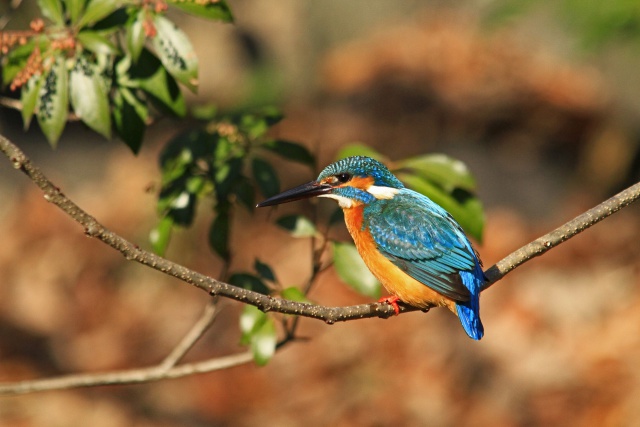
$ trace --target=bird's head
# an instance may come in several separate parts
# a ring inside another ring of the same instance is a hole
[[[270,198],[258,204],[258,208],[314,197],[324,197],[336,199],[342,208],[349,208],[363,204],[368,204],[379,199],[391,199],[400,189],[404,188],[403,184],[380,162],[371,158],[362,156],[356,156],[343,159],[329,165],[322,171],[316,180],[291,189]]]

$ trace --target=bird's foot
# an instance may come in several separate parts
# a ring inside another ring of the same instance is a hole
[[[400,313],[400,309],[398,305],[399,298],[396,296],[387,296],[389,297],[384,297],[379,299],[378,302],[381,303],[386,303],[392,306],[395,312],[396,317]]]

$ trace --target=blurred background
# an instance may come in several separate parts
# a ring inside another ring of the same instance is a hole
[[[484,241],[477,246],[487,268],[527,242],[558,226],[639,179],[640,57],[640,8],[631,1],[590,2],[537,0],[524,6],[512,0],[478,1],[282,1],[228,0],[236,19],[235,25],[216,24],[183,15],[173,17],[189,35],[200,57],[200,90],[189,98],[190,105],[214,103],[224,110],[267,104],[280,105],[287,117],[275,130],[279,137],[300,141],[318,155],[320,167],[332,161],[338,149],[352,142],[366,143],[393,159],[438,151],[463,160],[476,176],[487,215]],[[101,387],[0,398],[0,425],[17,426],[353,426],[535,426],[633,426],[640,416],[640,206],[631,206],[541,257],[522,266],[482,295],[482,315],[487,335],[478,343],[467,338],[454,316],[443,310],[330,325],[302,318],[300,334],[311,339],[285,347],[265,368],[249,364],[209,374],[143,385]],[[160,362],[197,319],[208,299],[201,291],[125,260],[107,246],[84,236],[80,227],[45,200],[33,184],[0,158],[0,380],[4,382],[82,372],[97,372],[151,365]],[[67,128],[56,150],[51,150],[36,126],[24,134],[19,113],[1,109],[0,132],[16,142],[68,196],[112,230],[148,249],[148,233],[157,223],[154,191],[160,180],[156,157],[166,141],[190,123],[164,118],[149,128],[141,153],[134,157],[124,144],[106,141],[78,123]],[[269,223],[269,211],[241,212],[234,226],[234,269],[249,269],[256,256],[271,264],[284,284],[301,285],[309,275],[309,243],[295,240]],[[206,245],[210,207],[202,206],[195,226],[176,235],[169,248],[168,258],[215,277],[221,267]],[[240,304],[225,301],[217,322],[186,359],[191,361],[240,352],[237,320]],[[369,302],[340,283],[333,271],[326,272],[309,297],[328,307]],[[283,162],[280,170],[283,188],[310,180],[307,169]],[[35,1],[24,0],[11,25],[24,28],[36,13]],[[283,213],[301,206],[283,206]]]

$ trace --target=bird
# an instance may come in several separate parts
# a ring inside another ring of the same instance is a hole
[[[484,336],[484,328],[480,318],[480,292],[487,279],[483,273],[481,260],[462,228],[448,212],[426,196],[408,188],[382,163],[372,158],[363,156],[352,156],[337,161],[327,166],[315,180],[288,190],[262,201],[256,207],[265,207],[315,197],[335,199],[343,211],[347,228],[361,257],[369,269],[391,295],[380,300],[393,306],[395,314],[399,314],[398,301],[418,308],[445,307],[457,315],[462,326],[468,336],[477,341]]]

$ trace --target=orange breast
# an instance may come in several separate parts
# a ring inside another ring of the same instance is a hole
[[[414,279],[395,265],[377,250],[376,245],[368,229],[362,230],[364,206],[360,205],[344,210],[346,224],[358,251],[365,263],[374,275],[382,284],[390,294],[397,296],[400,300],[411,305],[424,308],[430,305],[445,306],[456,314],[455,302],[441,295],[430,288]]]

